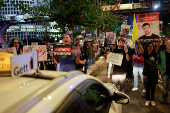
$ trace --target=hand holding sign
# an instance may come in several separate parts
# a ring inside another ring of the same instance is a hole
[[[76,55],[74,56],[77,56],[77,50],[71,50],[72,53]]]

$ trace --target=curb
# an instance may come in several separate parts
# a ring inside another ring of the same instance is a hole
[[[87,74],[90,75],[92,71],[93,71],[104,61],[106,60],[104,58],[102,59],[97,60],[94,64],[92,64],[91,68],[87,69]]]

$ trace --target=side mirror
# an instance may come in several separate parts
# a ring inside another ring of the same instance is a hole
[[[121,92],[117,91],[115,91],[113,95],[112,94],[111,99],[115,101],[116,103],[123,104],[128,104],[130,100],[129,96],[128,96],[125,94]]]

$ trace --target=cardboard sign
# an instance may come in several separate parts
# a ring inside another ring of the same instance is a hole
[[[107,57],[106,62],[109,63],[114,64],[120,66],[121,66],[123,58],[123,55],[122,54],[114,53],[110,52]]]
[[[159,12],[155,12],[153,13],[137,14],[137,21],[138,33],[138,37],[141,42],[147,42],[158,41],[160,33],[159,30]],[[149,33],[149,37],[148,35]],[[151,33],[151,37],[150,35]]]
[[[72,58],[72,52],[71,54],[72,46],[70,45],[54,45],[54,49],[53,47],[54,53],[54,58]]]
[[[0,52],[0,72],[9,71],[11,71],[11,61],[10,60],[13,55],[14,57],[14,54],[4,52]]]
[[[38,69],[38,56],[37,51],[32,52],[18,55],[13,57],[11,57],[11,77],[14,78],[17,76],[20,76],[25,74],[31,71]]]
[[[23,53],[27,53],[35,51],[38,51],[38,61],[46,61],[47,59],[47,52],[46,45],[27,45],[29,46],[24,46],[23,49]]]
[[[1,49],[0,52],[4,52],[11,53],[15,55],[17,55],[16,48],[14,47],[9,48]]]

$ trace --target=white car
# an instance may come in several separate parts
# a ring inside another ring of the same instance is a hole
[[[121,113],[121,104],[125,104],[129,103],[129,98],[126,94],[119,92],[113,84],[100,82],[100,80],[92,76],[84,74],[78,71],[65,72],[49,71],[40,71],[38,72],[34,71],[24,75],[20,77],[17,77],[13,79],[9,76],[0,77],[0,113],[21,113],[25,112],[30,113],[84,113]]]

